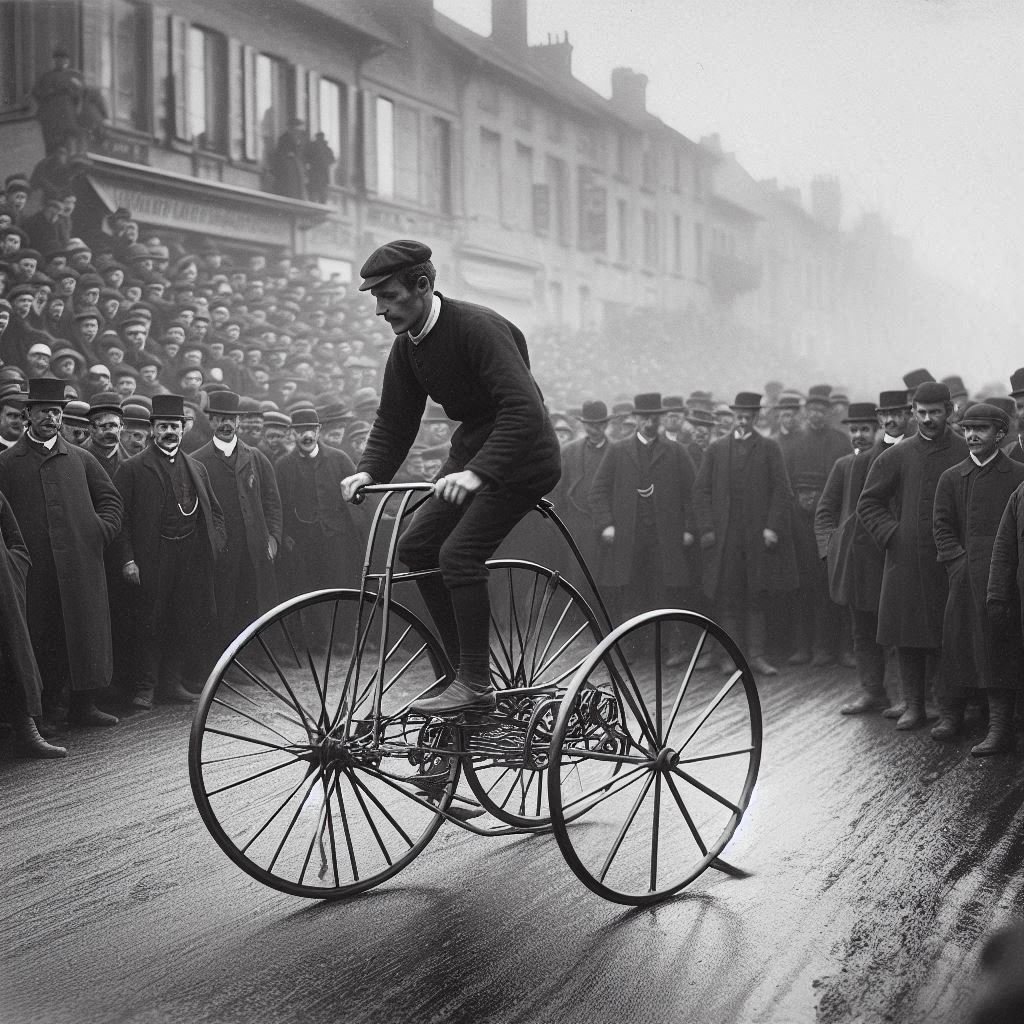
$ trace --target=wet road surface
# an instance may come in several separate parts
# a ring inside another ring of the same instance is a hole
[[[587,890],[567,868],[551,835],[480,839],[445,824],[425,853],[393,881],[344,903],[311,903],[264,888],[229,862],[208,835],[193,805],[187,771],[188,708],[164,707],[111,729],[71,733],[71,756],[63,762],[2,761],[4,897],[0,918],[0,1020],[3,1024],[330,1021],[616,1022],[951,1022],[963,1020],[981,944],[1001,923],[1024,911],[1022,896],[1024,761],[1010,758],[971,759],[971,738],[940,746],[925,731],[900,735],[881,717],[842,718],[835,710],[855,689],[851,671],[796,669],[760,683],[765,735],[761,773],[749,811],[724,855],[745,877],[707,871],[682,895],[654,908],[632,909],[605,903]]]

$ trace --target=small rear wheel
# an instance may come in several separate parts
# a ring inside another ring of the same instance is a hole
[[[750,799],[759,766],[761,746],[761,711],[753,677],[737,645],[715,622],[690,611],[664,609],[639,615],[616,628],[592,653],[575,675],[561,703],[551,742],[551,762],[560,769],[549,773],[549,802],[555,835],[568,865],[586,886],[609,901],[637,905],[655,902],[681,890],[715,862],[735,833]],[[713,640],[720,655],[713,672],[697,670],[698,659]],[[665,666],[670,654],[686,653],[680,667]]]

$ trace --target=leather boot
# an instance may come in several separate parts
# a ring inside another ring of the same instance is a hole
[[[925,697],[925,683],[923,679],[918,687],[904,682],[904,696],[906,709],[896,722],[896,730],[907,731],[916,729],[926,724]]]
[[[902,700],[882,711],[882,717],[889,719],[899,719],[906,712],[907,706],[905,701]]]
[[[78,704],[71,712],[69,720],[76,725],[83,726],[106,727],[116,726],[119,722],[118,717],[99,710],[93,701],[89,700]]]
[[[36,724],[33,718],[28,715],[17,716],[13,724],[15,735],[15,750],[18,757],[49,759],[64,758],[67,754],[66,748],[50,744],[39,734]]]
[[[481,713],[493,712],[496,706],[495,691],[490,682],[482,683],[470,683],[457,677],[442,693],[434,697],[424,697],[412,703],[408,709],[411,713],[434,717],[451,715],[467,711]]]
[[[988,691],[989,717],[988,732],[984,739],[971,749],[972,756],[979,757],[1012,752],[1014,748],[1013,717],[1015,698],[1015,691],[994,689]]]
[[[940,705],[939,712],[939,720],[929,733],[933,739],[939,741],[945,741],[954,739],[962,732],[966,702],[966,694],[961,690],[951,695],[945,696]]]

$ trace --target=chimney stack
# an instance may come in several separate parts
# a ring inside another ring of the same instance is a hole
[[[553,39],[549,33],[547,43],[529,47],[529,54],[532,61],[541,72],[549,76],[559,78],[572,78],[571,56],[573,48],[569,41],[567,31],[560,40],[557,35]]]
[[[491,17],[492,21],[491,38],[494,43],[506,51],[519,55],[524,54],[527,49],[527,22],[528,0],[491,0]]]
[[[646,89],[648,82],[648,78],[645,74],[635,72],[631,68],[620,67],[613,69],[611,77],[612,95],[611,100],[613,105],[622,112],[633,116],[646,114]]]

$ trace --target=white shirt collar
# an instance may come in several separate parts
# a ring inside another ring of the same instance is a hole
[[[737,430],[734,430],[732,433],[733,438],[738,441],[743,441],[751,437],[754,433],[751,429],[745,433],[741,433]]]
[[[637,431],[636,437],[643,445],[648,446],[654,443],[656,439],[649,439],[645,438],[643,434]]]
[[[439,295],[435,293],[432,297],[430,312],[422,330],[418,334],[414,335],[409,331],[409,336],[414,345],[419,344],[429,333],[436,324],[440,314],[441,308],[441,299]]]
[[[986,460],[982,461],[978,459],[974,452],[970,452],[970,457],[977,466],[982,467],[988,464],[997,458],[1000,453],[1000,449],[997,447],[990,456]]]
[[[229,457],[234,453],[238,440],[237,436],[233,436],[230,442],[225,442],[214,436],[212,440],[215,447],[225,455]]]
[[[883,433],[883,442],[887,445],[893,445],[902,441],[905,435],[893,436],[887,433]]]
[[[319,444],[317,443],[311,451],[308,456],[302,454],[301,449],[299,450],[300,458],[305,458],[312,459],[316,458],[319,452]]]
[[[43,441],[38,438],[29,430],[28,435],[33,442],[40,445],[48,450],[52,450],[55,446],[58,434],[56,434],[47,441]]]

